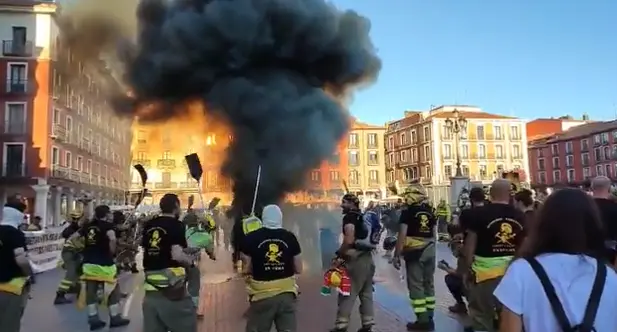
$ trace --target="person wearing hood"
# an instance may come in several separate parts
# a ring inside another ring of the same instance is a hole
[[[32,272],[27,255],[26,239],[24,233],[18,229],[24,217],[24,213],[26,206],[22,203],[18,204],[10,201],[3,209],[3,217],[0,226],[0,267],[0,306],[2,310],[0,313],[0,326],[2,326],[2,331],[11,332],[19,332],[21,328],[21,319],[24,311],[28,296],[29,276],[32,276]]]
[[[248,234],[242,242],[240,249],[243,262],[243,272],[247,277],[247,288],[249,295],[249,308],[246,314],[246,332],[269,332],[274,324],[278,332],[293,332],[297,331],[296,316],[296,299],[298,292],[294,275],[302,273],[303,265],[300,257],[301,249],[297,238],[293,233],[283,228],[283,217],[280,207],[272,204],[264,207],[262,214],[262,227]]]

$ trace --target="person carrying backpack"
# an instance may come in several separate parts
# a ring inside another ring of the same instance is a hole
[[[368,214],[365,218],[359,207],[359,200],[354,194],[347,194],[342,197],[341,206],[343,213],[343,241],[330,268],[335,269],[344,264],[351,280],[351,289],[350,294],[346,295],[339,294],[338,307],[335,324],[331,332],[347,332],[350,322],[350,318],[355,302],[359,297],[360,303],[360,314],[362,326],[357,332],[371,332],[374,324],[373,291],[373,279],[375,272],[375,266],[371,252],[378,246],[381,226],[377,215]]]

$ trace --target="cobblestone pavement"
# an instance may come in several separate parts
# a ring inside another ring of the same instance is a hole
[[[202,299],[200,309],[205,316],[200,326],[200,332],[240,332],[244,330],[244,321],[241,316],[247,306],[244,287],[241,280],[235,279],[229,261],[229,253],[221,251],[217,262],[205,261],[202,267],[204,273]],[[41,331],[54,332],[88,332],[85,312],[77,311],[74,305],[55,306],[52,304],[56,288],[61,277],[61,271],[55,270],[39,275],[33,289],[32,298],[28,304],[23,321],[22,332],[37,332]],[[376,312],[377,332],[404,331],[404,324],[414,317],[407,298],[405,286],[397,272],[380,255],[375,257],[378,270],[375,297],[377,304]],[[301,293],[299,299],[299,332],[314,332],[327,331],[335,319],[336,297],[324,297],[320,295],[321,277],[319,273],[309,273],[306,277],[301,278],[299,282]],[[131,294],[124,302],[124,312],[132,321],[128,327],[113,330],[120,332],[141,332],[141,301],[143,293],[140,286],[142,275],[122,275],[120,284],[123,291]],[[448,305],[452,303],[444,283],[442,272],[437,272],[435,281],[437,294],[438,313],[436,317],[437,332],[461,331],[460,325],[446,314]],[[448,248],[440,245],[438,251],[439,259],[451,260]],[[360,320],[355,313],[352,319],[356,325]],[[353,324],[352,332],[359,327]]]

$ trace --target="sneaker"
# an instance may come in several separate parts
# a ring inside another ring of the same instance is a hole
[[[435,331],[435,328],[434,321],[430,321],[422,322],[417,321],[415,322],[411,322],[406,325],[408,331],[425,332],[431,332]]]

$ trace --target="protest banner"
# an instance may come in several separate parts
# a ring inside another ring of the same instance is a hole
[[[39,273],[56,268],[61,257],[61,253],[64,242],[64,239],[61,234],[64,227],[56,227],[38,231],[27,231],[25,232],[28,254],[32,268],[35,273]]]

